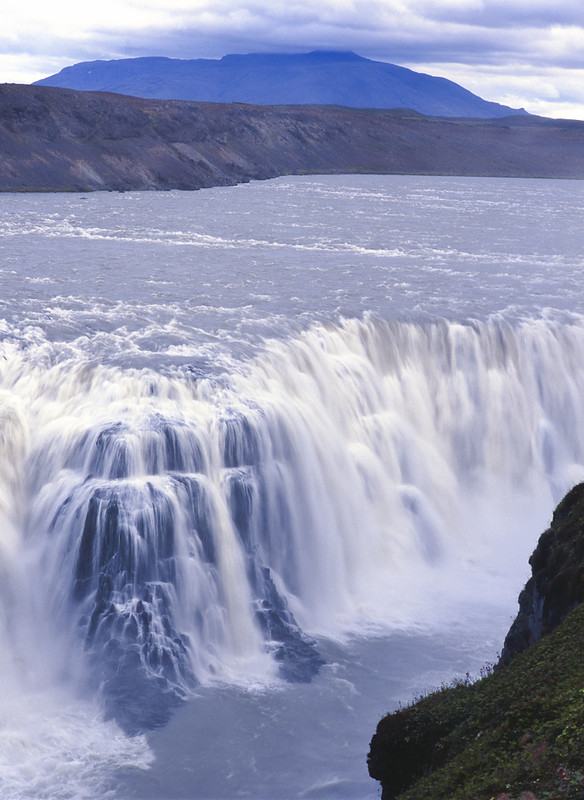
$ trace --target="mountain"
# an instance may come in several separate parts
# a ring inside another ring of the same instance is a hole
[[[519,599],[519,612],[505,641],[503,655],[497,669],[473,684],[464,679],[430,694],[410,706],[381,718],[372,740],[368,760],[370,775],[382,783],[382,800],[450,800],[454,798],[480,800],[556,800],[584,796],[584,661],[582,657],[584,634],[584,483],[574,487],[557,507],[549,529],[543,533],[530,560],[532,575]]]
[[[365,108],[407,108],[429,116],[496,118],[526,112],[483,100],[452,81],[420,73],[392,64],[370,60],[351,52],[313,52],[306,54],[262,54],[228,55],[219,60],[198,59],[190,60],[150,57],[78,63],[35,83],[41,85],[68,88],[85,91],[105,91],[147,98],[221,102],[240,102],[263,105],[323,104]]]
[[[287,175],[358,173],[584,178],[584,122],[552,120],[528,116],[489,120],[467,120],[425,117],[413,112],[353,109],[327,106],[275,107],[141,99],[117,94],[85,92],[48,87],[0,84],[0,191],[74,191],[144,189],[195,189]]]

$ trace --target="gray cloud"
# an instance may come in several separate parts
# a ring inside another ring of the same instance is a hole
[[[171,54],[180,57],[219,57],[227,52],[274,51],[303,51],[313,49],[351,49],[370,57],[411,63],[432,61],[477,64],[523,63],[577,67],[584,65],[584,4],[571,2],[545,3],[536,1],[507,3],[499,0],[416,4],[383,3],[372,0],[358,0],[333,6],[327,2],[295,3],[293,8],[279,2],[247,3],[220,2],[199,7],[197,12],[184,11],[174,17],[179,26],[134,32],[132,38],[115,36],[109,39],[127,54]]]

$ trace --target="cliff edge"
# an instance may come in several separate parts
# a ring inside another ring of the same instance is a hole
[[[532,575],[520,597],[520,611],[506,638],[500,665],[492,673],[472,684],[463,681],[431,693],[412,705],[385,716],[379,723],[368,756],[369,775],[382,783],[382,800],[551,800],[584,797],[584,602],[584,483],[574,487],[556,508],[550,527],[542,535],[531,559]]]
[[[554,630],[569,612],[584,600],[584,484],[579,484],[572,489],[556,508],[550,526],[541,536],[537,546],[529,561],[533,573],[519,597],[519,612],[505,639],[500,662],[501,666],[509,664],[517,654],[525,650],[539,640],[544,635]]]

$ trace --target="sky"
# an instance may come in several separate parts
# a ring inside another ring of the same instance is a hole
[[[230,53],[269,52],[308,52],[314,50],[351,50],[362,56],[449,78],[484,98],[545,116],[584,119],[584,0],[101,0],[87,3],[73,0],[1,0],[0,49],[0,82],[30,83],[80,61],[159,55],[180,58],[218,58]]]

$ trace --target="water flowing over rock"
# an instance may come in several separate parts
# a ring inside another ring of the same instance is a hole
[[[404,610],[422,576],[431,583],[436,565],[447,565],[459,550],[461,496],[468,497],[468,512],[480,501],[484,485],[497,480],[518,492],[557,492],[584,454],[584,442],[573,423],[584,388],[584,329],[579,325],[528,324],[517,329],[496,323],[470,325],[354,322],[338,327],[314,327],[290,342],[272,342],[264,354],[224,385],[193,378],[188,371],[175,377],[71,363],[30,365],[24,353],[2,362],[2,384],[12,406],[6,406],[5,452],[14,463],[3,471],[7,510],[16,500],[14,489],[24,494],[26,513],[11,512],[20,527],[27,574],[11,576],[22,596],[30,596],[41,624],[61,643],[60,656],[72,652],[103,697],[107,711],[131,732],[160,724],[197,683],[228,674],[234,663],[263,662],[261,670],[289,681],[310,681],[323,665],[313,635],[342,629],[364,614],[383,618],[394,607]]]

